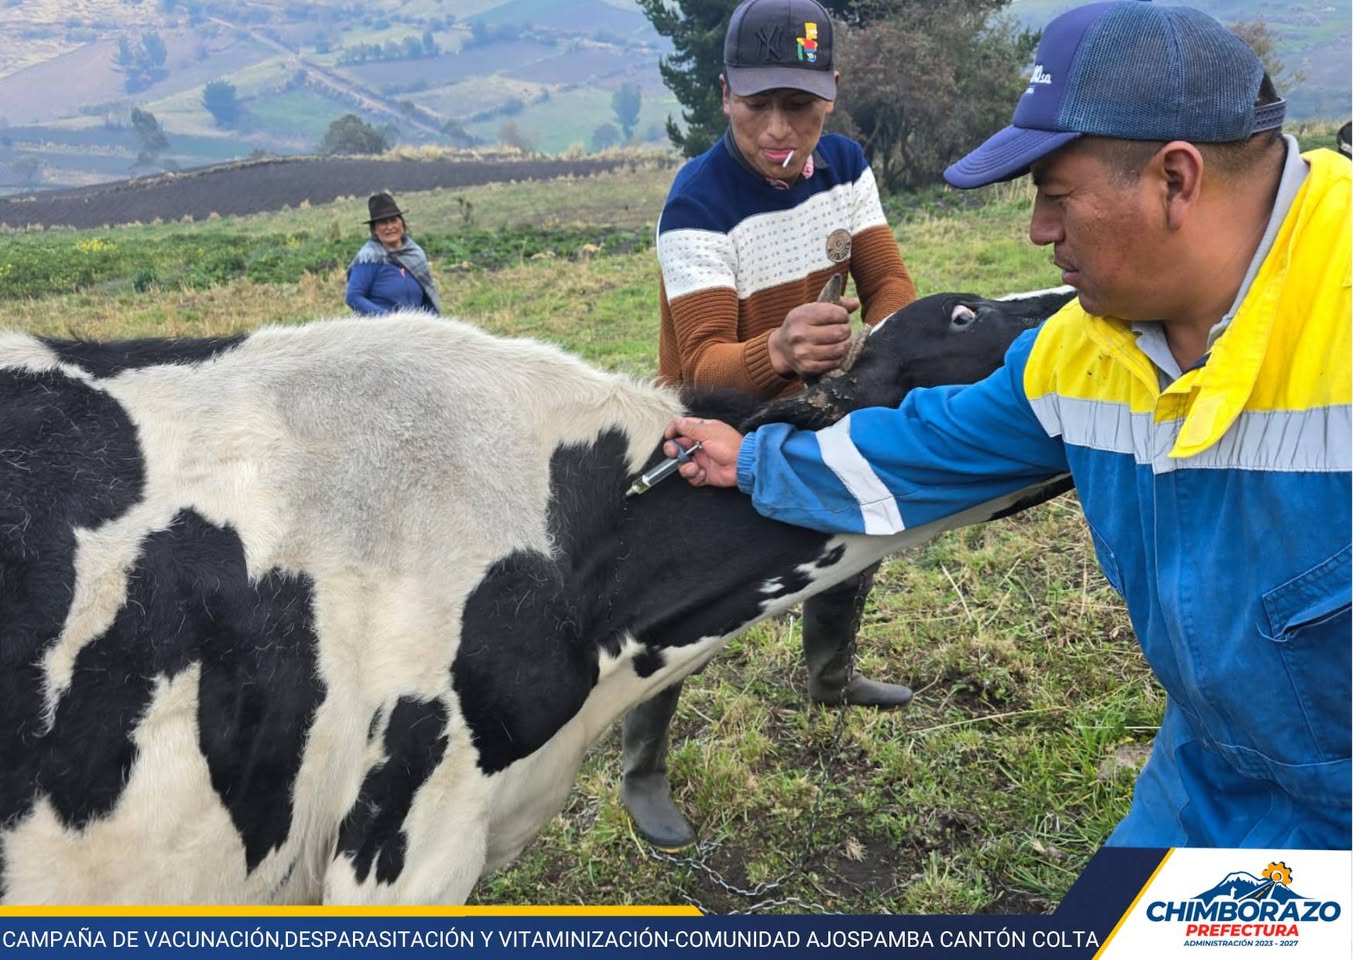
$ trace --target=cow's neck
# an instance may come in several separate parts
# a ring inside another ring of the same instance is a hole
[[[551,535],[568,594],[576,600],[586,642],[597,646],[599,656],[618,655],[631,637],[651,650],[634,663],[641,675],[661,669],[676,657],[662,657],[662,652],[735,633],[748,624],[786,608],[802,596],[839,582],[883,554],[885,543],[854,543],[849,551],[830,536],[762,518],[745,495],[733,490],[691,487],[679,478],[670,479],[641,496],[624,497],[628,483],[619,436],[603,436],[595,446],[561,448],[552,460]]]

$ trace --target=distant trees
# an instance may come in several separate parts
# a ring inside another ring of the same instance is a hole
[[[402,41],[388,40],[384,43],[360,43],[344,47],[338,56],[338,63],[344,65],[361,63],[371,61],[394,61],[438,56],[440,48],[432,32],[428,29],[420,37],[412,35],[405,36]]]
[[[593,151],[601,151],[615,145],[621,141],[621,134],[614,124],[608,122],[604,122],[595,128],[592,134],[591,143]]]
[[[451,146],[461,148],[473,146],[478,142],[477,138],[468,132],[460,122],[453,118],[445,121],[441,128],[442,132],[447,138],[448,142]]]
[[[683,129],[669,115],[666,121],[666,131],[670,140],[688,158],[703,152],[721,135],[726,124],[722,113],[720,87],[717,79],[723,68],[723,40],[728,20],[734,5],[724,0],[637,0],[638,4],[659,34],[671,40],[675,53],[660,60],[659,69],[665,84],[682,106]]]
[[[170,144],[158,120],[152,113],[134,107],[130,114],[130,121],[141,148],[136,163],[142,165],[152,165],[158,157]]]
[[[224,80],[214,80],[205,85],[203,95],[203,105],[212,115],[217,125],[223,128],[233,127],[239,119],[242,107],[237,95],[237,91],[234,85]]]
[[[152,31],[143,33],[135,44],[125,36],[119,38],[117,51],[114,56],[114,68],[124,75],[124,86],[127,92],[137,92],[168,76],[166,46],[159,34]]]
[[[385,133],[362,120],[358,115],[349,113],[333,121],[328,127],[319,147],[321,154],[380,154],[389,149],[389,142]]]
[[[1230,24],[1231,31],[1248,43],[1262,62],[1280,96],[1288,89],[1303,84],[1307,78],[1305,71],[1300,68],[1289,72],[1284,63],[1277,57],[1277,39],[1261,16],[1251,21],[1241,21]]]
[[[823,4],[833,15],[837,64],[842,73],[842,90],[829,124],[858,138],[886,190],[907,189],[938,180],[944,166],[1006,122],[1024,82],[1021,75],[1032,54],[1038,37],[994,18],[1011,0],[828,0]],[[674,53],[659,63],[664,81],[682,106],[684,129],[669,116],[665,127],[669,138],[688,158],[706,150],[726,128],[718,77],[723,71],[723,41],[732,5],[724,0],[636,0],[657,31],[672,41]]]
[[[932,0],[926,3],[868,0],[852,9],[864,11],[860,26],[838,31],[838,58],[843,87],[831,125],[859,139],[881,185],[888,191],[910,190],[939,181],[944,168],[1005,124],[1027,82],[1026,71],[1039,36],[994,17],[1010,0]]]
[[[537,146],[535,139],[525,132],[521,130],[515,122],[509,120],[500,125],[498,132],[498,139],[501,144],[517,149],[525,153],[534,153]]]
[[[11,170],[22,178],[25,185],[33,185],[42,181],[45,161],[38,157],[30,155],[23,155],[10,164]]]
[[[611,106],[621,130],[625,141],[629,141],[638,122],[641,105],[641,91],[639,85],[632,81],[625,81],[611,96]]]
[[[470,36],[462,42],[462,50],[473,47],[514,41],[520,38],[524,29],[523,24],[507,23],[491,25],[480,19],[470,20]]]

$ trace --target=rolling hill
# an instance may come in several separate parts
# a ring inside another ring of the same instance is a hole
[[[0,193],[82,185],[253,156],[313,152],[331,121],[349,112],[388,132],[392,143],[466,146],[504,142],[535,152],[580,154],[621,135],[600,126],[618,127],[610,97],[624,83],[640,90],[640,113],[630,135],[634,141],[666,142],[661,122],[677,105],[662,84],[656,64],[668,47],[630,0],[509,0],[503,4],[470,0],[373,0],[365,4],[235,2],[231,0],[31,0],[0,2]],[[220,123],[204,105],[204,86],[222,80],[232,88],[240,111],[234,122]],[[153,114],[167,137],[168,147],[150,155],[131,118],[133,107]]]
[[[313,153],[332,120],[353,112],[400,144],[452,146],[507,144],[527,152],[575,156],[623,139],[611,101],[620,86],[631,83],[640,93],[640,113],[629,134],[631,142],[666,145],[663,121],[681,109],[661,81],[657,63],[670,47],[630,0],[368,0],[363,3],[244,0],[0,0],[0,194],[88,185],[248,158]],[[1264,20],[1278,40],[1278,56],[1299,81],[1286,86],[1290,119],[1346,118],[1350,110],[1350,7],[1316,0],[1193,0],[1227,22]],[[1036,28],[1074,0],[1013,0],[1009,14]],[[234,119],[219,121],[204,105],[205,86],[214,81],[229,85],[239,111]],[[133,109],[151,113],[162,129],[168,146],[153,150],[133,121]]]
[[[1281,92],[1289,101],[1288,118],[1299,120],[1345,120],[1350,115],[1350,75],[1353,71],[1353,45],[1349,44],[1353,27],[1353,8],[1347,3],[1330,0],[1187,0],[1186,5],[1206,11],[1226,24],[1262,20],[1277,41],[1276,53],[1285,70],[1277,78]],[[1037,28],[1059,13],[1078,5],[1086,0],[1012,0],[1010,11],[1017,20],[1031,28]],[[1159,0],[1169,5],[1181,5],[1181,0]],[[1299,72],[1301,82],[1292,82]]]

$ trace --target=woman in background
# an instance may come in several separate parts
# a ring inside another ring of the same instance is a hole
[[[421,309],[440,315],[440,305],[427,258],[423,250],[408,234],[403,215],[390,192],[382,192],[370,196],[368,201],[370,238],[359,250],[347,269],[346,303],[359,315],[379,315],[402,309]]]

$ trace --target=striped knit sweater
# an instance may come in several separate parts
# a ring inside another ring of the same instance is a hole
[[[735,387],[767,398],[800,389],[800,380],[781,376],[772,368],[767,340],[792,308],[815,300],[831,274],[850,272],[863,305],[863,317],[871,326],[914,299],[915,290],[883,213],[873,175],[857,143],[841,135],[825,134],[814,152],[814,174],[785,190],[774,187],[745,165],[728,135],[677,172],[657,229],[657,251],[662,274],[660,377],[670,384]]]

